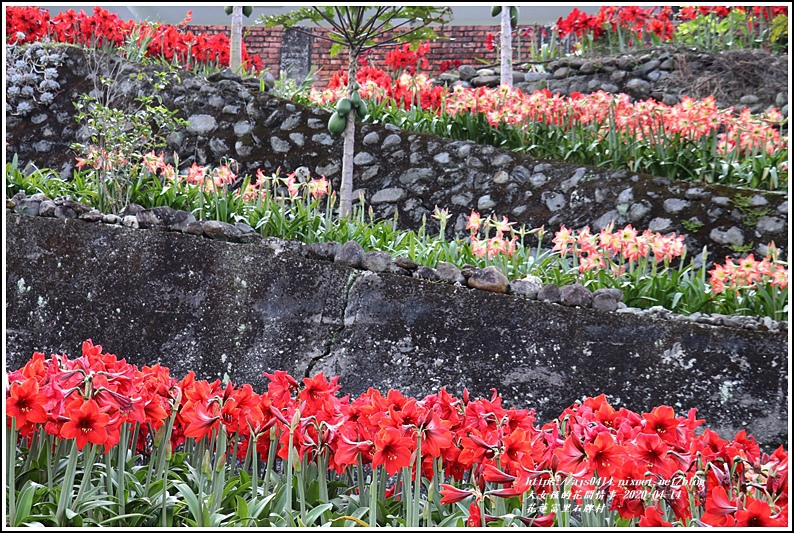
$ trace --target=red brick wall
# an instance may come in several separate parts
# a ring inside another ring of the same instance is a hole
[[[436,33],[447,38],[430,42],[427,56],[432,74],[437,72],[441,62],[458,60],[476,67],[484,64],[476,59],[483,59],[490,63],[497,63],[499,59],[497,50],[488,51],[485,45],[487,33],[493,33],[498,44],[499,26],[449,26],[442,29],[436,29]],[[262,60],[263,66],[277,77],[279,71],[282,29],[255,26],[244,29],[244,41],[249,52],[258,54]],[[312,67],[322,68],[319,77],[326,80],[337,70],[347,68],[347,55],[344,51],[333,58],[329,57],[330,43],[315,36],[312,57]],[[383,67],[385,55],[397,45],[388,45],[372,50],[369,56],[373,65]],[[194,32],[201,31],[210,33],[230,31],[228,26],[191,26]],[[527,43],[525,38],[522,43],[522,60],[527,58]],[[519,59],[516,47],[519,41],[514,37],[514,60]],[[320,28],[313,28],[313,32],[318,35],[326,31]]]

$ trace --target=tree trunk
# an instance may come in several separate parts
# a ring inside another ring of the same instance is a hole
[[[501,39],[500,43],[501,49],[501,55],[500,59],[501,63],[500,82],[502,86],[512,87],[512,31],[510,19],[510,6],[502,6],[501,17]]]
[[[342,219],[348,216],[352,210],[353,174],[353,167],[355,135],[355,123],[356,113],[353,108],[348,115],[344,135],[343,155],[340,194],[339,218]],[[356,59],[349,50],[348,71],[348,75],[349,79],[348,84],[347,96],[349,99],[353,92],[353,84],[356,80],[357,66]]]
[[[238,73],[242,64],[242,29],[243,25],[242,20],[242,6],[234,6],[232,14],[231,25],[230,56],[230,67],[233,72]]]

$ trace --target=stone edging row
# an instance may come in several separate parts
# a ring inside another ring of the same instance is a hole
[[[732,316],[714,313],[704,314],[697,312],[687,316],[677,314],[658,305],[645,310],[626,306],[622,301],[623,293],[620,289],[599,289],[592,292],[581,284],[573,284],[560,287],[553,284],[544,285],[539,277],[531,275],[511,281],[494,265],[481,269],[468,264],[460,268],[450,263],[441,262],[434,268],[420,265],[405,257],[392,257],[391,253],[383,251],[366,252],[355,240],[346,243],[326,242],[308,244],[298,241],[288,241],[275,237],[264,238],[251,226],[242,222],[234,224],[212,220],[197,220],[191,213],[165,206],[148,209],[136,204],[128,205],[120,215],[102,213],[66,196],[52,200],[41,192],[28,197],[23,191],[7,201],[6,209],[19,214],[66,219],[78,219],[94,223],[99,222],[127,227],[179,232],[232,243],[253,243],[258,241],[275,251],[292,253],[310,259],[334,262],[341,265],[380,273],[385,272],[430,281],[448,283],[454,285],[573,307],[591,307],[599,310],[648,316],[659,319],[685,321],[708,325],[774,332],[787,332],[788,321],[776,321],[768,317]]]

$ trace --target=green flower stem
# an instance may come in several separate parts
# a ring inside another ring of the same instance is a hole
[[[118,499],[117,497],[119,515],[126,515],[126,501],[125,484],[127,457],[127,450],[130,449],[134,455],[137,443],[133,442],[133,444],[129,447],[120,444],[117,448],[116,480]],[[120,431],[120,443],[129,443],[128,438],[129,428],[128,424],[123,424]],[[136,421],[136,429],[138,424]]]
[[[7,461],[7,482],[6,486],[8,491],[8,520],[7,524],[10,526],[14,524],[16,512],[16,459],[17,455],[16,451],[18,442],[18,432],[16,426],[16,417],[11,417],[11,428],[7,435],[7,443],[6,447]]]
[[[38,459],[39,454],[41,445],[40,440],[37,436],[37,433],[34,433],[31,442],[28,452],[22,467],[22,471],[25,472],[30,470],[32,462],[34,458]]]
[[[318,470],[319,492],[319,498],[320,502],[328,502],[329,500],[327,483],[328,461],[328,454],[329,452],[327,447],[325,447],[324,451],[318,458]],[[320,521],[321,525],[326,524],[326,519],[330,519],[331,516],[329,512],[321,514]]]
[[[229,459],[232,471],[231,474],[234,475],[237,473],[237,463],[236,459],[238,450],[240,434],[239,428],[234,436],[234,440],[233,453]]]
[[[79,504],[86,489],[91,483],[92,473],[97,450],[102,445],[89,444],[87,455],[83,453],[83,475],[78,493],[74,500],[75,504]]]
[[[112,480],[114,471],[112,463],[112,453],[108,452],[103,455],[105,469],[104,470],[105,490],[108,497],[112,499],[113,495],[113,485]]]
[[[305,485],[306,457],[302,460],[298,460],[296,455],[296,469],[298,488],[299,495],[300,515],[302,523],[306,525],[306,508]]]
[[[171,414],[166,420],[162,438],[157,454],[157,472],[161,474],[163,496],[161,514],[161,526],[166,528],[167,518],[167,500],[168,492],[167,488],[168,476],[168,470],[167,463],[169,462],[170,448],[171,445],[170,440],[181,397],[181,393],[173,400]],[[149,491],[149,487],[147,485],[147,495]]]
[[[413,527],[413,491],[411,483],[411,466],[407,466],[402,468],[401,478],[402,476],[402,501],[405,512],[405,523],[406,527]]]
[[[413,507],[412,514],[413,524],[412,522],[411,527],[419,528],[419,513],[421,494],[422,461],[422,443],[421,434],[417,434],[417,446],[415,468],[415,477],[414,481],[412,507]],[[410,476],[407,481],[410,481]]]
[[[194,453],[192,459],[194,468],[199,471],[201,470],[202,464],[201,465],[204,455],[206,438],[203,437],[195,442]]]
[[[251,492],[252,502],[258,495],[258,472],[259,468],[258,461],[258,454],[256,449],[258,440],[260,435],[252,433],[249,438],[249,442],[244,469],[246,472],[251,466]]]
[[[294,434],[300,419],[300,413],[297,409],[296,411],[289,429],[288,448],[288,452],[285,472],[286,496],[285,510],[287,514],[291,513],[293,509],[292,503],[293,475],[293,450]]]
[[[377,513],[378,491],[378,479],[380,466],[373,468],[371,483],[369,493],[369,527],[377,527]]]
[[[500,517],[506,515],[505,503],[504,499],[498,496],[495,500],[495,514]],[[496,464],[497,468],[501,470],[502,467],[501,462],[501,456],[496,456]],[[490,488],[499,488],[498,485],[495,487],[487,487]],[[492,485],[490,482],[488,485]]]
[[[47,478],[48,498],[51,502],[53,485],[53,481],[55,474],[55,470],[60,462],[60,455],[53,456],[54,436],[47,433],[46,438],[47,464]]]
[[[226,471],[225,462],[227,443],[227,437],[225,428],[221,425],[218,430],[216,441],[215,454],[215,467],[212,474],[211,491],[212,498],[209,513],[211,515],[220,509],[223,494],[223,490],[225,483],[225,475]]]
[[[162,472],[162,493],[161,516],[161,527],[165,528],[168,526],[167,519],[167,499],[169,494],[168,491],[168,467],[166,466]],[[166,441],[168,446],[170,446],[170,441]],[[168,462],[168,459],[165,461]]]
[[[65,475],[61,487],[55,519],[56,523],[60,526],[67,526],[64,520],[65,510],[71,503],[71,498],[79,453],[77,449],[76,441],[72,439],[70,448],[69,459],[66,468]]]
[[[360,451],[357,455],[356,470],[356,479],[358,486],[359,502],[363,502],[364,499],[366,499],[366,489],[364,481],[363,466],[363,460]]]
[[[268,459],[263,480],[264,497],[268,496],[270,488],[270,483],[271,473],[276,459],[276,443],[279,437],[279,431],[275,426],[270,428],[270,443],[268,451]]]

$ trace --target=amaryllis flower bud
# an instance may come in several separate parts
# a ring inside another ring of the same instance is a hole
[[[442,497],[440,501],[441,504],[453,504],[463,500],[466,498],[475,494],[473,491],[460,489],[452,485],[442,483],[440,486],[441,488],[440,493]]]
[[[221,473],[225,467],[226,463],[227,456],[227,452],[224,451],[218,458],[215,467],[215,472],[217,473]]]
[[[209,450],[204,449],[204,454],[201,463],[201,471],[205,476],[210,476],[212,471],[211,466],[211,458]]]

